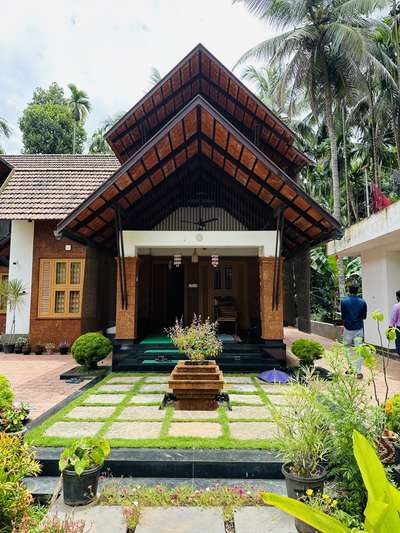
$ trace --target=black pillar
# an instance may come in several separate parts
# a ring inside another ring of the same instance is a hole
[[[295,291],[294,276],[293,259],[288,259],[284,261],[284,271],[283,275],[284,293],[284,326],[296,326],[296,317],[297,315],[296,310]]]
[[[293,261],[295,284],[297,311],[297,321],[298,329],[308,333],[311,331],[310,313],[310,290],[311,286],[310,279],[310,258],[309,251],[307,250],[296,255]]]

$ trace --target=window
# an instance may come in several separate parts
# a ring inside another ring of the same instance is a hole
[[[233,270],[232,266],[225,266],[223,269],[219,267],[213,269],[214,271],[214,290],[219,290],[223,289],[228,290],[233,290]]]
[[[7,301],[5,297],[4,296],[0,296],[0,313],[2,313],[2,314],[7,312]],[[7,282],[8,280],[8,273],[0,273],[0,283],[2,284]]]
[[[38,305],[38,318],[79,318],[81,315],[82,303],[82,295],[85,260],[81,259],[64,260],[52,259],[40,259],[40,266],[39,294]]]

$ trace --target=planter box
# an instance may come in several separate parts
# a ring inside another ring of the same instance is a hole
[[[203,364],[191,364],[187,361],[179,361],[172,372],[168,383],[173,392],[176,397],[176,408],[179,410],[216,410],[218,406],[216,398],[218,394],[222,391],[224,383],[223,374],[220,370],[214,360]]]

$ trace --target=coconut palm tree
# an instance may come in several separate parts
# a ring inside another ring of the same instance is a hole
[[[11,134],[12,131],[9,125],[8,124],[7,120],[1,117],[0,118],[0,136],[5,136],[3,137],[9,138]],[[1,149],[1,145],[0,148],[0,153],[2,153]]]
[[[282,90],[290,89],[291,98],[296,99],[299,91],[306,92],[314,114],[323,112],[330,142],[330,163],[332,179],[333,207],[333,214],[340,222],[341,210],[337,134],[334,122],[334,115],[336,99],[343,87],[353,88],[358,75],[360,66],[369,62],[373,64],[378,63],[370,51],[373,44],[371,24],[368,18],[373,11],[388,4],[388,0],[233,0],[246,4],[250,12],[274,27],[283,29],[281,34],[263,41],[248,51],[239,59],[238,64],[246,62],[250,59],[268,61],[282,66],[282,78],[280,84]]]
[[[69,84],[68,86],[71,92],[70,97],[68,100],[68,104],[71,110],[74,122],[73,125],[73,152],[75,155],[76,149],[76,129],[79,124],[83,124],[89,113],[91,109],[91,105],[87,94],[84,90],[79,90],[75,84]]]
[[[151,71],[150,73],[149,80],[150,88],[151,88],[157,84],[162,78],[160,71],[155,67],[151,67]]]
[[[107,128],[99,128],[93,132],[90,143],[89,148],[89,154],[111,154],[113,153],[104,136]]]

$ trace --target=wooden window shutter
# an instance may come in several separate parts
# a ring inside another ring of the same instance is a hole
[[[49,259],[41,259],[40,262],[39,287],[38,310],[38,317],[48,317],[51,313],[51,290],[52,282],[51,278],[52,274],[52,261]]]

